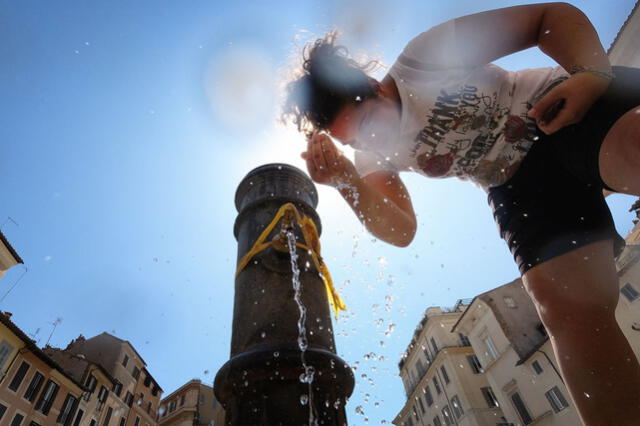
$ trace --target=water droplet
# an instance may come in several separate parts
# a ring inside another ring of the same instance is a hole
[[[547,29],[547,30],[544,31],[545,36],[546,35],[550,34],[551,31]]]
[[[308,401],[308,395],[304,394],[303,393],[300,397],[300,401],[301,405],[307,405]]]
[[[263,331],[261,334],[261,338],[265,338],[266,336],[266,332]]]
[[[360,415],[364,415],[364,411],[362,406],[360,405],[359,405],[355,408],[355,412]]]
[[[589,394],[585,392],[584,395],[588,398],[590,398],[590,395]]]

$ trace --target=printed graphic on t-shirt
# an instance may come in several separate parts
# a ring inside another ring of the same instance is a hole
[[[512,175],[523,152],[527,152],[536,137],[535,122],[527,117],[510,114],[510,109],[499,104],[497,91],[487,94],[480,92],[476,86],[465,84],[455,91],[449,91],[442,89],[426,119],[426,124],[416,137],[412,154],[416,159],[417,165],[427,176],[434,177],[457,176],[469,176],[483,186],[490,186],[503,182]],[[509,146],[501,152],[499,157],[490,159],[487,155],[502,135]]]

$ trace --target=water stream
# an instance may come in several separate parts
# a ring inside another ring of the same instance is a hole
[[[303,303],[301,297],[300,271],[297,263],[298,257],[296,246],[296,238],[293,231],[288,231],[287,235],[291,266],[292,270],[292,281],[294,292],[294,299],[299,308],[298,331],[298,338],[297,340],[300,351],[301,362],[304,370],[300,377],[300,382],[308,384],[308,393],[300,396],[300,404],[309,406],[309,426],[317,426],[318,424],[314,410],[312,383],[313,383],[315,371],[314,367],[307,364],[305,355],[308,347],[308,343],[306,331],[306,308]]]

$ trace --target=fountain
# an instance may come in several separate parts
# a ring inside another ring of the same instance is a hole
[[[214,391],[226,410],[225,424],[234,426],[265,425],[347,425],[345,403],[353,391],[354,379],[351,369],[336,353],[327,290],[319,266],[319,256],[311,249],[308,232],[309,226],[320,234],[320,220],[315,210],[318,201],[315,186],[301,170],[287,164],[267,164],[252,170],[240,183],[236,192],[235,204],[239,213],[234,226],[234,233],[238,243],[238,269],[236,277],[230,360],[222,366],[215,378]],[[302,217],[307,222],[306,231],[300,222]]]

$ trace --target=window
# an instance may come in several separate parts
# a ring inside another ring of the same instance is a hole
[[[103,422],[103,426],[108,426],[109,424],[112,413],[112,407],[108,407],[107,412],[107,413]]]
[[[487,350],[486,354],[491,358],[495,360],[498,356],[498,352],[495,347],[490,337],[486,336],[483,340],[483,344],[484,343]]]
[[[490,409],[491,408],[499,407],[499,406],[498,402],[491,388],[489,387],[482,387],[481,390]]]
[[[89,426],[95,426],[96,424],[96,420],[94,419],[92,419]]]
[[[532,367],[536,374],[540,375],[543,371],[543,370],[539,362],[538,361],[534,361],[532,364]]]
[[[434,352],[434,356],[439,352],[438,347],[436,343],[436,342],[432,336],[430,339],[430,342],[433,348]]]
[[[448,384],[450,383],[450,380],[444,365],[442,365],[441,368],[440,367],[445,383]]]
[[[442,426],[442,424],[438,415],[437,415],[433,418],[433,422],[434,426]]]
[[[184,404],[185,401],[185,397],[184,393],[181,397],[180,402],[180,406],[181,408]]]
[[[89,391],[85,392],[84,397],[85,401],[89,401],[91,394],[94,392],[97,385],[97,380],[94,375],[90,375],[87,379],[85,385]]]
[[[433,404],[433,398],[430,389],[427,384],[423,390],[425,398],[425,401],[429,407]]]
[[[29,424],[29,426],[41,426],[40,424],[34,421],[31,421]]]
[[[413,407],[412,408],[413,415],[417,423],[419,421],[419,417],[416,409],[415,406]]]
[[[84,413],[84,411],[80,409],[79,411],[78,409],[78,413],[75,420],[73,424],[73,426],[79,426],[81,420]]]
[[[10,425],[11,426],[20,426],[25,416],[19,413],[16,413]]]
[[[448,406],[444,406],[442,410],[442,414],[446,425],[448,426],[452,426],[454,425],[454,421],[451,414],[450,410]]]
[[[139,426],[140,421],[140,417],[138,416],[136,416],[136,419],[134,423],[134,426]]]
[[[199,396],[199,404],[201,405],[205,404],[205,397],[204,393],[200,393]]]
[[[512,402],[522,421],[525,425],[530,424],[533,420],[526,407],[524,404],[524,402],[518,392],[514,392],[510,397]]]
[[[131,394],[128,390],[124,399],[125,404],[131,407],[133,402],[133,394]]]
[[[433,377],[433,383],[436,390],[437,394],[439,394],[441,393],[441,389],[436,377]]]
[[[457,333],[459,334],[460,341],[462,346],[471,346],[470,342],[468,338],[468,337],[461,333]]]
[[[2,419],[7,409],[7,407],[3,404],[0,403],[0,420]]]
[[[0,344],[0,370],[4,365],[4,364],[13,350],[14,349],[12,345],[10,344],[5,340],[3,340]]]
[[[215,408],[217,407],[217,399],[216,401],[215,396],[212,400],[212,408],[216,409]]]
[[[151,378],[147,373],[145,376],[144,382],[144,386],[148,388],[150,386],[151,382]]]
[[[428,348],[427,346],[422,345],[422,348],[427,361],[427,364],[429,364],[431,358],[429,353]]]
[[[30,367],[30,366],[27,362],[23,361],[18,369],[15,374],[11,382],[8,387],[11,391],[16,392],[21,384],[26,374]]]
[[[464,411],[462,407],[461,403],[457,395],[454,395],[451,399],[451,405],[453,409],[455,415],[458,419],[464,415]]]
[[[57,423],[66,424],[68,420],[72,418],[75,411],[77,400],[73,395],[69,393],[66,397],[63,404],[57,419]]]
[[[121,396],[123,386],[122,383],[117,382],[115,383],[114,384],[112,390],[115,395],[119,397]]]
[[[140,369],[138,367],[134,367],[132,374],[133,378],[137,381],[140,375]]]
[[[35,411],[39,411],[45,415],[48,415],[50,409],[57,394],[59,387],[56,383],[49,379],[35,407]]]
[[[426,369],[420,358],[418,358],[416,362],[416,366],[415,368],[418,380],[423,377],[426,372]]]
[[[125,426],[126,418],[127,417],[121,417],[120,423],[119,426]]]
[[[129,359],[128,355],[125,354],[122,362],[122,364],[125,368],[127,366]]]
[[[170,413],[174,411],[176,408],[176,401],[174,400],[169,403],[169,411]]]
[[[478,374],[482,372],[482,367],[478,359],[475,355],[467,355],[467,359],[474,374]]]
[[[33,377],[23,397],[30,402],[34,401],[41,387],[44,382],[44,377],[40,372],[36,372]]]
[[[106,387],[102,385],[101,386],[98,396],[98,401],[102,403],[104,403],[106,400],[108,395],[108,391]]]
[[[152,406],[151,402],[150,400],[147,404],[146,412],[149,414],[151,410]]]
[[[632,302],[637,299],[640,295],[640,294],[630,283],[626,283],[620,290],[622,294],[626,297],[629,302]]]
[[[568,403],[557,386],[555,386],[544,394],[546,396],[553,409],[556,413],[568,407]]]
[[[423,413],[424,415],[425,411],[424,405],[421,398],[416,397],[417,401],[418,400],[422,415]]]

